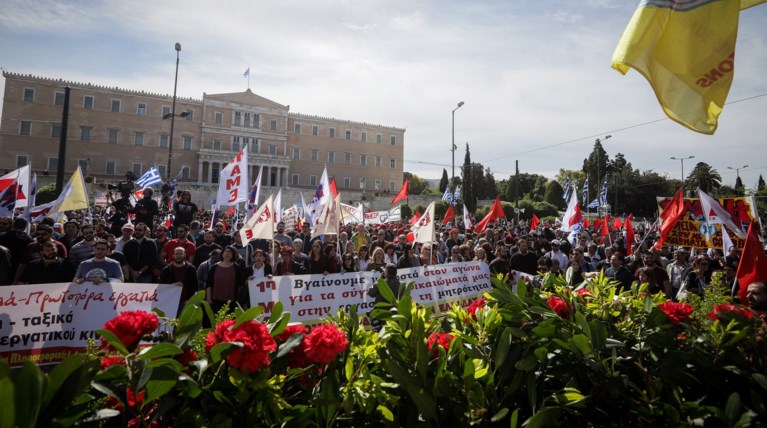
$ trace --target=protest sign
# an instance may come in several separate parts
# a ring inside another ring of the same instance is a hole
[[[664,242],[667,246],[680,246],[696,248],[712,248],[719,249],[723,248],[722,229],[722,224],[707,224],[699,198],[684,198],[686,212],[677,222]],[[755,211],[755,204],[752,197],[738,197],[734,198],[715,198],[725,210],[732,215],[734,220],[739,222],[746,231],[749,224],[758,217]],[[670,203],[672,198],[658,197],[657,202],[661,214],[666,206]],[[730,235],[735,248],[742,249],[746,240]]]

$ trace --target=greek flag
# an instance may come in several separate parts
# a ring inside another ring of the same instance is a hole
[[[449,187],[446,187],[445,192],[441,200],[446,201],[451,201],[451,198],[452,194]]]
[[[144,173],[140,178],[136,180],[136,184],[142,188],[142,189],[163,183],[158,170],[157,170],[156,166],[152,166],[149,170]]]
[[[458,200],[460,196],[461,192],[461,191],[460,187],[457,187],[455,192],[454,194],[453,201],[452,201],[454,205]]]
[[[175,196],[177,187],[177,182],[180,176],[181,176],[181,172],[180,170],[176,177],[171,181],[170,188],[170,193],[172,199]]]
[[[246,77],[248,77],[250,74],[250,67],[248,67],[243,74],[243,78]]]
[[[566,202],[567,201],[569,200],[570,188],[570,177],[567,177],[564,189],[563,198]]]
[[[587,208],[594,209],[599,208],[600,204],[600,203],[599,199],[594,199],[592,202],[587,205]]]
[[[599,196],[599,206],[603,206],[607,204],[607,194],[608,192],[607,181],[606,178],[603,184],[603,187]]]
[[[589,186],[588,182],[588,178],[586,178],[586,180],[584,182],[582,194],[583,198],[582,199],[584,203],[588,200]]]

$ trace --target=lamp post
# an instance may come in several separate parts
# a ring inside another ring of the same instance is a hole
[[[739,180],[739,171],[740,169],[744,169],[748,167],[750,165],[744,165],[740,167],[732,167],[728,166],[727,168],[731,170],[736,170],[736,175]]]
[[[596,183],[598,191],[601,192],[600,181],[600,152],[601,151],[597,150],[597,178]],[[610,136],[612,135],[607,135],[601,139],[597,138],[595,141],[595,144],[598,143],[601,145],[602,141],[604,141],[612,137]]]
[[[448,186],[449,187],[453,185],[455,174],[455,150],[458,148],[455,144],[455,111],[464,105],[463,101],[458,103],[456,108],[452,110],[452,144],[451,148],[452,156],[452,170],[451,181]]]
[[[177,90],[178,71],[179,63],[179,54],[181,50],[181,46],[179,42],[175,43],[175,48],[177,55],[174,83],[174,88],[172,106],[170,116],[171,122],[169,139],[168,146],[168,158],[166,174],[166,180],[170,180],[172,157],[173,137],[175,117],[176,98]],[[162,119],[166,119],[167,114]]]
[[[682,182],[682,186],[684,192],[685,183],[684,172],[684,161],[687,160],[692,159],[696,156],[689,156],[684,158],[676,157],[672,157],[669,159],[674,160],[679,160],[681,164]]]

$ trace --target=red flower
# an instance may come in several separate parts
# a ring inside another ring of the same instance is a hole
[[[325,324],[314,327],[308,335],[304,337],[303,343],[305,347],[305,353],[308,360],[314,363],[323,364],[327,364],[331,362],[336,358],[337,354],[344,351],[348,345],[348,341],[345,334],[341,331],[333,324]]]
[[[153,313],[142,311],[124,311],[119,315],[106,322],[103,328],[108,331],[114,334],[121,340],[122,344],[129,348],[137,344],[143,336],[153,333],[159,327],[159,321],[156,315]],[[102,338],[102,345],[107,346],[107,341]]]
[[[690,316],[693,311],[693,307],[686,303],[667,302],[657,305],[659,309],[664,312],[667,317],[674,325],[678,325],[683,322],[687,324],[690,320]]]
[[[592,295],[591,290],[590,290],[586,288],[580,288],[582,289],[578,289],[576,292],[579,296],[585,299],[587,296],[591,296]]]
[[[198,359],[198,355],[192,348],[188,348],[181,354],[176,356],[176,360],[186,367],[192,362],[196,361]]]
[[[484,308],[486,304],[486,300],[484,297],[476,300],[471,303],[467,309],[467,312],[471,315],[474,320],[476,320],[476,312]]]
[[[443,348],[447,351],[451,343],[454,339],[454,336],[448,333],[443,333],[433,332],[429,337],[427,341],[427,347],[432,353],[432,358],[437,358],[439,355],[439,348]]]
[[[121,357],[103,357],[100,364],[100,370],[104,370],[116,364],[121,365],[125,365],[125,360]]]
[[[562,299],[556,296],[552,296],[547,299],[547,303],[551,309],[555,311],[559,316],[566,319],[570,319],[570,310],[566,302]]]
[[[725,321],[729,318],[735,317],[750,320],[753,318],[753,312],[742,306],[725,303],[726,304],[720,304],[715,306],[712,311],[707,314],[711,320],[720,320]]]
[[[302,341],[298,346],[292,349],[289,355],[289,368],[301,368],[306,367],[311,364],[311,361],[307,358],[305,341]]]
[[[206,339],[206,349],[208,350],[217,344],[228,342],[241,342],[243,346],[234,349],[227,357],[227,363],[232,367],[248,373],[253,373],[270,364],[270,358],[269,353],[275,351],[277,347],[274,339],[270,334],[266,325],[255,321],[248,321],[233,329],[236,320],[225,320],[218,324],[214,332],[209,333]]]
[[[277,341],[283,343],[287,341],[292,335],[297,333],[304,335],[306,334],[306,328],[301,324],[293,324],[285,327],[282,333],[279,334],[276,338]]]

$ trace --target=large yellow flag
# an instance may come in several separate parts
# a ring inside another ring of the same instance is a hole
[[[51,213],[56,213],[73,210],[84,209],[89,207],[88,203],[87,192],[82,172],[79,165],[73,174],[70,179],[64,187],[61,193],[57,199],[58,203],[51,209]]]
[[[712,135],[717,127],[717,118],[721,112],[733,79],[735,50],[739,14],[740,10],[762,3],[767,0],[642,0],[621,38],[612,58],[612,67],[624,74],[631,68],[636,69],[649,81],[665,113],[673,120],[695,131]]]

